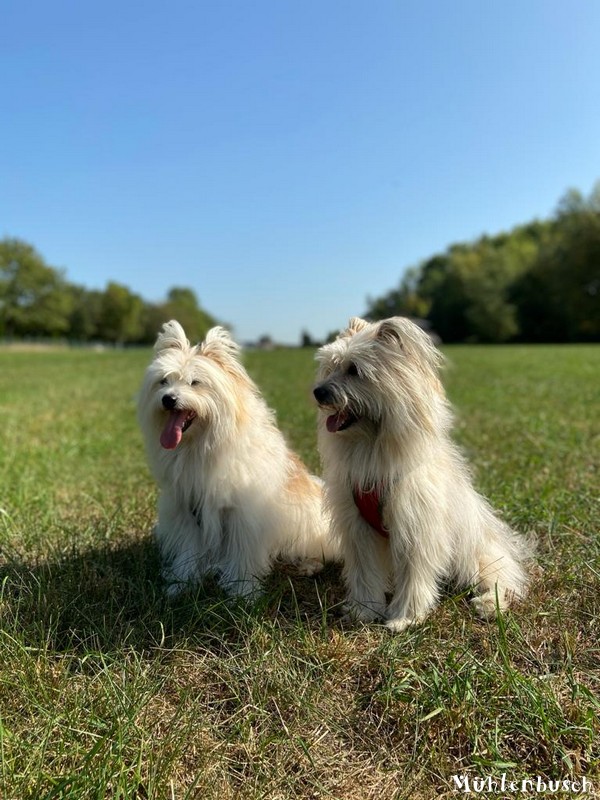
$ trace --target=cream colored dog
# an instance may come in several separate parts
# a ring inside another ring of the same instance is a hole
[[[527,579],[524,565],[529,555],[527,544],[499,519],[485,499],[474,490],[466,462],[450,437],[452,412],[438,377],[442,356],[422,330],[408,319],[394,318],[373,324],[354,317],[337,340],[319,350],[320,369],[314,395],[320,407],[319,444],[325,471],[326,492],[335,532],[341,541],[350,615],[363,621],[385,618],[387,627],[396,632],[422,620],[437,603],[440,583],[449,579],[475,590],[474,606],[480,615],[487,618],[506,607],[511,597],[524,595]],[[392,593],[387,605],[386,592]]]
[[[270,410],[240,362],[239,349],[226,330],[218,326],[209,331],[203,343],[191,347],[180,324],[174,320],[165,324],[155,343],[155,357],[147,369],[139,399],[138,414],[145,441],[149,463],[160,489],[158,519],[155,534],[165,559],[165,574],[171,594],[210,573],[216,574],[223,588],[232,593],[246,595],[254,594],[277,556],[304,561],[301,570],[310,575],[335,554],[322,508],[322,483],[308,473],[301,461],[288,448]]]

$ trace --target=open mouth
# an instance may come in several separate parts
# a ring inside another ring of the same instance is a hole
[[[171,450],[176,448],[179,444],[184,434],[194,421],[197,415],[193,410],[174,410],[168,413],[168,417],[160,438],[160,442],[163,448]]]
[[[327,417],[326,424],[327,430],[332,433],[336,433],[347,429],[359,420],[359,417],[346,410],[344,411],[338,412]]]

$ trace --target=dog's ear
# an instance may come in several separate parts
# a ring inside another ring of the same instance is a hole
[[[401,326],[397,320],[399,318],[391,318],[383,321],[380,324],[377,331],[376,338],[381,341],[392,346],[403,348],[404,345]]]
[[[392,347],[402,349],[405,355],[423,365],[427,365],[436,376],[444,362],[444,358],[429,334],[409,319],[401,317],[394,317],[381,322],[377,332],[377,339]]]
[[[158,334],[154,349],[158,352],[169,349],[176,349],[185,350],[191,346],[180,323],[175,320],[171,320],[163,324],[161,332]]]
[[[352,317],[349,321],[347,329],[343,331],[340,335],[342,337],[350,337],[363,330],[369,326],[369,322],[359,317]]]
[[[225,360],[238,360],[240,349],[239,345],[234,341],[229,332],[223,326],[215,326],[208,331],[204,340],[198,347],[199,353],[205,356],[221,362]]]

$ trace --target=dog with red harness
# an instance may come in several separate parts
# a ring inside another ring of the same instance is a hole
[[[525,593],[530,545],[499,518],[486,499],[475,491],[466,461],[451,439],[452,412],[438,375],[444,358],[427,334],[409,319],[396,317],[373,324],[354,317],[336,340],[320,349],[318,381],[313,393],[319,407],[319,446],[323,462],[327,504],[333,520],[333,532],[341,543],[348,594],[348,613],[353,618],[366,621],[382,618],[389,629],[396,633],[424,619],[438,602],[440,585],[450,580],[474,590],[473,604],[479,615],[487,619]]]

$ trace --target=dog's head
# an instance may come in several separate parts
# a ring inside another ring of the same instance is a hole
[[[349,436],[376,436],[379,432],[404,434],[416,430],[434,430],[441,422],[441,415],[446,405],[444,395],[438,375],[443,359],[427,333],[406,318],[394,317],[381,322],[371,323],[359,318],[352,318],[348,326],[334,342],[321,348],[317,355],[319,366],[317,384],[314,389],[314,396],[319,406],[323,427],[331,434]]]
[[[206,444],[232,430],[242,411],[241,395],[244,389],[252,390],[253,385],[239,360],[239,348],[224,328],[215,326],[207,334],[203,342],[195,346],[190,344],[181,325],[175,319],[164,324],[156,340],[154,358],[147,369],[138,404],[139,421],[147,438],[156,438],[165,450],[175,450],[181,443],[197,441],[201,436]]]

